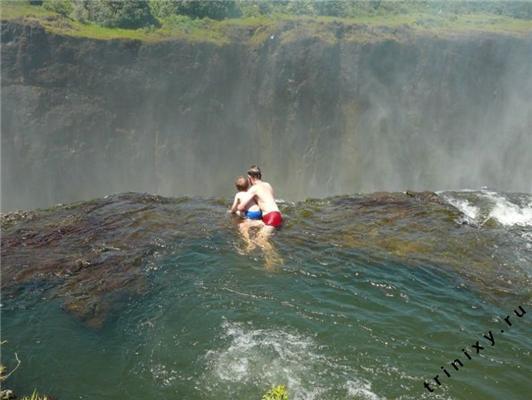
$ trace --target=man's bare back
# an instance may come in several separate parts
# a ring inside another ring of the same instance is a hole
[[[250,189],[253,194],[255,194],[257,203],[264,214],[274,211],[280,211],[275,201],[274,197],[273,188],[269,183],[261,181],[257,181]]]
[[[252,187],[246,192],[242,194],[241,200],[238,206],[238,210],[242,211],[246,209],[247,205],[254,200],[256,201],[261,210],[264,215],[274,211],[279,213],[279,209],[275,201],[272,187],[269,183],[258,180],[256,180]]]
[[[241,203],[238,207],[238,211],[245,209],[246,205],[254,199],[257,203],[262,211],[262,221],[266,224],[266,228],[275,228],[280,227],[282,220],[282,216],[276,203],[274,197],[273,189],[270,184],[261,180],[262,176],[260,170],[257,166],[252,166],[248,172],[248,179],[252,185],[244,195]],[[266,229],[261,230],[266,234]]]

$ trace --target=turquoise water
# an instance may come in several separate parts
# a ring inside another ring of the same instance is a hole
[[[91,328],[62,310],[60,298],[50,299],[40,290],[27,290],[17,298],[3,298],[2,335],[9,342],[2,347],[3,362],[13,367],[15,351],[23,363],[9,379],[10,387],[20,393],[30,393],[34,388],[62,399],[122,399],[131,397],[161,399],[258,399],[273,385],[286,384],[291,399],[524,399],[529,397],[532,369],[531,310],[528,296],[510,295],[493,298],[457,271],[416,259],[409,262],[358,248],[340,246],[333,241],[312,239],[295,241],[294,228],[279,232],[273,242],[283,262],[275,269],[266,269],[260,251],[247,254],[240,252],[240,239],[229,224],[226,229],[210,229],[203,239],[193,238],[171,241],[143,267],[151,289],[143,295],[126,298],[121,308],[113,312],[101,329]],[[478,339],[486,347],[470,361],[463,356],[461,348],[470,348]],[[511,328],[500,320],[520,305],[528,312],[521,318],[513,315]],[[431,380],[438,373],[443,383],[430,395],[423,385],[423,380]],[[457,373],[448,364],[459,356],[465,365]],[[490,329],[496,344],[492,346],[481,335]],[[439,366],[445,366],[453,377],[445,378]],[[468,259],[463,259],[463,268],[468,269]],[[214,213],[224,212],[213,205]]]

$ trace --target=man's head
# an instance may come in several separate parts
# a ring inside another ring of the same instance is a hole
[[[247,172],[249,179],[250,183],[253,184],[254,184],[256,180],[261,180],[262,178],[261,171],[259,167],[255,165],[252,165]]]
[[[235,185],[238,191],[247,191],[249,187],[249,183],[247,179],[245,177],[241,176],[239,176],[235,181]]]

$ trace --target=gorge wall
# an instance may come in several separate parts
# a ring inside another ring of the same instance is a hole
[[[495,33],[424,35],[405,30],[394,37],[376,34],[368,40],[344,40],[345,26],[332,27],[333,40],[306,32],[295,34],[285,27],[257,43],[236,39],[227,44],[173,40],[152,43],[124,40],[97,40],[49,34],[37,23],[6,22],[2,23],[2,210],[35,208],[127,191],[151,192],[169,196],[231,196],[234,178],[254,162],[262,167],[265,179],[274,184],[278,197],[292,200],[358,192],[478,188],[485,185],[501,191],[532,192],[532,35],[519,36]]]

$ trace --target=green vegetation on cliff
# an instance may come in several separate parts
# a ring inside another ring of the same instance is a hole
[[[283,32],[280,40],[293,40],[303,36],[314,36],[333,43],[340,35],[344,41],[367,41],[401,37],[407,31],[440,35],[480,31],[520,34],[532,32],[532,3],[522,2],[448,2],[406,1],[401,2],[379,1],[245,1],[209,2],[165,0],[136,1],[88,0],[52,0],[36,1],[20,0],[0,2],[2,21],[15,20],[27,22],[37,22],[50,32],[58,34],[99,39],[133,39],[151,42],[172,39],[182,39],[220,44],[229,43],[234,36],[253,44],[260,44],[276,33]]]

